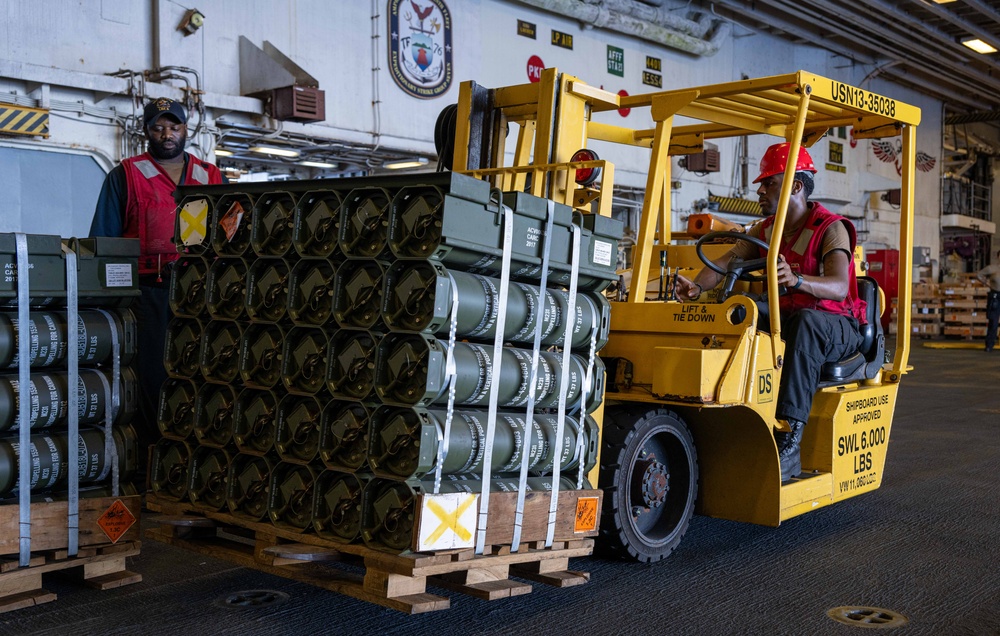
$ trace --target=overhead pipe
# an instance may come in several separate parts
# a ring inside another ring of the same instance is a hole
[[[904,33],[880,32],[880,36],[884,37],[888,36],[902,51],[912,46],[913,32],[918,31],[927,36],[926,42],[934,47],[937,52],[945,56],[949,54],[956,59],[945,61],[948,68],[956,74],[993,87],[1000,92],[1000,83],[995,76],[964,65],[960,62],[967,57],[967,50],[950,36],[918,21],[884,0],[865,0],[852,6],[852,10],[863,15],[852,14],[845,16],[840,7],[821,0],[817,4],[841,19],[846,20],[884,19],[886,15],[892,14]],[[963,81],[959,78],[940,74],[940,68],[943,61],[932,52],[914,55],[914,51],[908,50],[909,58],[898,57],[903,64],[913,64],[913,57],[920,57],[919,69],[939,81],[950,84],[960,90],[968,87],[968,81]],[[884,43],[876,41],[873,46],[877,49],[882,47]],[[800,7],[784,4],[797,11]],[[899,70],[891,70],[889,74],[898,74]],[[948,97],[953,98],[951,94],[945,93]]]
[[[975,9],[998,25],[1000,25],[1000,12],[980,0],[962,0],[965,4]]]
[[[669,10],[647,6],[632,0],[577,0],[577,4],[582,3],[603,9],[607,13],[616,13],[654,24],[670,28],[693,37],[704,39],[712,25],[712,21],[706,13],[700,11],[696,20],[691,20],[680,17]]]
[[[917,4],[941,18],[960,28],[964,29],[973,35],[995,48],[1000,49],[1000,40],[993,34],[982,28],[978,25],[968,21],[955,13],[927,0],[911,0],[912,4]]]
[[[874,17],[883,17],[887,14],[892,14],[897,24],[901,26],[905,25],[904,35],[912,37],[913,31],[918,31],[933,39],[933,43],[939,51],[944,50],[950,52],[955,59],[950,65],[953,69],[972,72],[976,70],[965,67],[964,61],[968,59],[969,49],[956,40],[952,35],[914,19],[912,14],[906,12],[900,8],[883,0],[863,0],[857,6],[868,15]],[[984,65],[1000,70],[1000,64],[991,57],[984,56],[979,59]],[[928,68],[938,70],[938,60],[934,60],[934,64]],[[992,77],[992,75],[982,74],[983,77]]]
[[[967,87],[968,82],[955,77],[935,75],[939,83],[929,82],[923,79],[904,74],[901,68],[895,67],[886,70],[886,74],[896,78],[900,81],[912,84],[925,91],[939,94],[942,98],[947,97],[973,108],[982,108],[988,103],[959,96],[943,87],[942,84],[952,85],[955,93]],[[862,34],[848,30],[840,25],[815,14],[802,5],[791,6],[783,3],[766,3],[779,12],[793,11],[799,15],[806,13],[817,19],[822,19],[824,26],[856,44],[871,49],[884,48],[884,42],[873,42]],[[839,51],[843,46],[820,38],[816,34],[788,22],[782,16],[768,15],[769,23],[798,37],[815,42],[820,46],[832,51]],[[749,20],[760,20],[762,16],[756,14],[748,15],[743,12],[743,6],[734,0],[719,0],[718,4]],[[912,59],[898,57],[894,59],[903,64],[909,64],[911,69],[921,72],[932,65],[930,61],[914,63]],[[905,49],[907,44],[894,34],[886,33],[882,36],[891,39],[892,43]],[[846,22],[857,21],[861,18],[857,15],[845,15],[834,9],[833,13]],[[858,62],[871,64],[875,61],[866,61],[855,56]],[[985,77],[984,81],[992,84],[992,78]],[[933,63],[940,64],[940,59],[935,59]],[[823,4],[828,10],[830,5]]]
[[[845,14],[841,7],[821,0],[808,9],[784,0],[776,0],[771,4],[779,4],[787,10],[805,13],[818,17],[815,13],[817,7],[828,12],[844,23],[857,22],[867,19],[857,13]],[[916,54],[910,49],[908,57],[900,57],[899,53],[887,54],[894,56],[903,64],[916,71],[925,71],[931,68],[936,69],[943,63],[941,58],[927,56],[932,54]],[[872,41],[867,34],[859,34],[843,27],[838,22],[823,17],[827,27],[837,31],[841,36],[877,50],[884,48],[886,42],[878,40]],[[932,77],[940,84],[948,84],[954,87],[955,94],[966,88],[969,82],[957,77],[933,73]],[[906,37],[890,31],[880,33],[882,38],[899,47],[893,51],[906,51],[911,41]],[[910,75],[901,75],[902,69],[889,68],[887,74],[918,85],[922,84]],[[943,91],[942,94],[971,106],[981,108],[983,103]],[[978,81],[1000,90],[1000,83],[994,78],[984,74],[979,74]],[[870,18],[885,17],[860,7]],[[931,42],[939,51],[948,49],[942,46],[939,39]],[[919,28],[919,23],[913,23],[910,28]],[[977,74],[974,70],[968,68],[968,73]],[[963,72],[956,69],[956,74]],[[836,50],[832,44],[829,48]],[[859,8],[855,5],[855,12]],[[938,37],[931,34],[932,38]]]
[[[649,7],[642,7],[629,0],[606,0],[597,5],[577,0],[516,0],[522,4],[574,19],[588,25],[613,31],[703,57],[709,57],[717,53],[731,30],[731,25],[724,21],[717,25],[712,36],[706,40],[694,33],[707,33],[702,23],[684,19],[658,9],[655,13],[659,22],[651,22],[621,11],[650,11]],[[609,5],[618,9],[608,9]]]

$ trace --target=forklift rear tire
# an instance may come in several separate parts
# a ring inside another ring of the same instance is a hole
[[[668,556],[678,545],[686,532],[693,514],[698,488],[698,462],[693,438],[685,422],[673,411],[637,406],[609,407],[605,414],[599,486],[605,493],[601,524],[601,547],[614,555],[643,562],[656,562]]]

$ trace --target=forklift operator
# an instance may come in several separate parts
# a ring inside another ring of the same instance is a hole
[[[786,422],[790,432],[775,432],[783,482],[801,473],[800,444],[824,362],[841,360],[857,351],[862,342],[858,326],[865,321],[865,302],[858,297],[853,257],[857,234],[850,221],[829,211],[819,203],[807,201],[814,188],[813,174],[817,171],[805,147],[799,150],[778,260],[777,281],[786,290],[779,300],[786,351],[775,416]],[[768,241],[777,210],[789,148],[788,142],[769,146],[760,163],[760,174],[754,181],[764,219],[753,224],[747,233]],[[696,300],[704,290],[715,287],[724,277],[706,267],[690,280],[678,274],[675,288],[677,297],[683,301]],[[752,259],[764,256],[757,247],[743,241],[714,261],[723,270],[732,258]],[[757,302],[761,326],[769,325],[766,299]]]

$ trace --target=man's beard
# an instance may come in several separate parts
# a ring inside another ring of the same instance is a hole
[[[183,153],[186,142],[186,133],[177,140],[176,146],[165,147],[164,143],[152,138],[148,139],[148,151],[154,158],[161,161],[174,159]]]

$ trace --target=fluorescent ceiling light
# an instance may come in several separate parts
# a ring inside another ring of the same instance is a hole
[[[997,49],[985,42],[977,38],[964,40],[963,39],[962,44],[976,52],[982,54],[997,53]]]
[[[299,162],[299,165],[316,168],[327,169],[336,168],[337,164],[330,163],[326,162],[310,161],[307,160]]]
[[[215,155],[218,156],[225,156],[223,157],[233,156],[234,154],[233,152],[228,150],[222,149],[216,149],[215,151]]]
[[[944,4],[953,2],[956,0],[931,0],[934,2],[938,4]]]
[[[263,145],[257,145],[259,146],[254,146],[249,149],[251,152],[276,156],[293,158],[299,156],[300,152],[296,150]]]
[[[383,168],[390,169],[400,169],[420,167],[425,165],[428,163],[428,159],[423,157],[418,157],[418,158],[388,162],[383,164]]]

